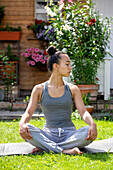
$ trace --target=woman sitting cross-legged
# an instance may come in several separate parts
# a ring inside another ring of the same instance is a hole
[[[97,135],[97,130],[96,125],[91,115],[87,112],[83,102],[79,88],[77,86],[63,81],[63,77],[68,77],[71,72],[71,62],[69,57],[65,52],[57,51],[55,47],[51,46],[47,50],[49,55],[48,64],[48,70],[52,72],[49,80],[44,83],[36,85],[33,89],[31,94],[30,101],[27,108],[20,121],[19,125],[20,129],[19,129],[21,137],[28,142],[37,147],[32,152],[39,152],[43,151],[47,152],[52,151],[56,153],[60,153],[73,154],[73,155],[77,154],[81,154],[83,153],[79,150],[92,142],[92,141],[96,139]],[[37,102],[40,102],[42,111],[44,114],[46,122],[43,130],[40,129],[28,123],[30,120],[37,106]],[[83,127],[77,130],[74,124],[72,123],[71,118],[73,99],[80,114],[82,118],[89,126]]]

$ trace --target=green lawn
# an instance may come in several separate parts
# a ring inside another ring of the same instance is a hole
[[[61,154],[59,154],[45,153],[41,155],[37,155],[21,156],[22,155],[16,156],[10,156],[0,157],[0,170],[4,169],[5,170],[56,170],[77,170],[75,169],[84,170],[89,170],[93,169],[100,170],[100,169],[107,170],[112,170],[113,168],[113,154],[88,154],[84,153],[82,156],[76,155],[78,156],[72,156]],[[13,121],[8,122],[4,121],[0,121],[0,143],[17,142],[22,142],[25,140],[22,140],[19,134],[19,125],[18,127],[19,121]],[[97,124],[98,132],[98,136],[97,140],[113,137],[113,122],[108,121],[96,120],[95,121]],[[31,120],[30,123],[42,129],[45,122],[44,118],[40,120]],[[77,129],[81,127],[87,125],[81,120],[73,120],[74,124],[75,124]]]

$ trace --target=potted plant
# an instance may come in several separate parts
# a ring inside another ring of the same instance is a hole
[[[83,3],[79,0],[78,1],[73,3],[73,0],[68,0],[67,2],[63,0],[59,0],[61,1],[57,5],[53,5],[53,7],[46,6],[46,9],[47,13],[52,19],[50,17],[52,27],[54,28],[54,32],[56,37],[54,42],[49,43],[55,46],[60,50],[65,50],[70,57],[72,61],[72,76],[71,78],[74,83],[79,86],[80,90],[86,86],[87,90],[91,91],[91,96],[94,91],[94,89],[90,90],[90,85],[97,89],[97,91],[99,87],[98,83],[97,70],[99,66],[101,61],[103,62],[104,57],[108,55],[113,56],[108,52],[109,44],[109,40],[111,33],[111,26],[110,26],[112,19],[108,19],[106,16],[103,20],[98,12],[94,10],[94,5],[91,0],[86,0],[85,4]]]
[[[22,30],[20,26],[16,27],[12,27],[7,24],[6,27],[2,28],[0,28],[0,40],[4,41],[7,40],[5,41],[9,40],[16,41],[20,40],[21,33],[21,29]]]
[[[12,53],[10,45],[8,45],[7,50],[6,52],[0,52],[3,54],[0,54],[0,81],[1,79],[0,83],[3,87],[4,84],[5,88],[5,100],[11,99],[12,97],[12,85],[13,87],[16,83],[17,77],[17,71],[18,59],[17,55],[16,55]]]
[[[88,94],[83,93],[82,98],[84,103],[87,110],[90,114],[93,112],[94,108],[94,106],[91,106],[90,103],[91,102],[90,99],[90,92],[86,93]]]
[[[21,53],[22,56],[25,57],[26,62],[27,60],[27,65],[30,66],[39,68],[40,71],[47,71],[47,63],[48,55],[46,51],[45,50],[41,50],[37,48],[29,48],[27,49],[26,50],[26,51]]]
[[[4,9],[5,7],[4,6],[0,6],[0,25],[4,17],[5,14],[4,11],[5,13]]]
[[[54,30],[52,26],[51,27],[50,22],[46,21],[40,20],[35,19],[35,24],[30,24],[26,27],[30,30],[32,30],[35,35],[35,37],[39,40],[40,40],[41,43],[42,41],[42,46],[45,47],[47,47],[49,42],[51,41],[55,41],[54,35],[55,37],[54,32]]]

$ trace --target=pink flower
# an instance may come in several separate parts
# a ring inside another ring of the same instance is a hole
[[[39,54],[37,53],[36,52],[35,56],[39,57]]]
[[[43,55],[38,56],[42,59],[43,57]]]
[[[21,53],[22,57],[23,56],[27,53],[22,52],[24,53]]]
[[[69,1],[72,5],[73,4],[73,0],[68,0],[68,3]]]
[[[28,49],[25,51],[29,52],[32,50]]]
[[[33,61],[31,61],[31,65],[35,65],[35,62]]]
[[[30,57],[33,59],[37,58],[33,55]]]
[[[26,53],[25,52],[24,57],[28,57],[30,56]]]
[[[31,56],[31,53],[29,51],[28,56]]]
[[[29,65],[30,67],[31,61],[30,59],[27,63],[28,67]]]
[[[35,48],[30,48],[30,51],[35,51]]]
[[[39,58],[36,58],[35,61],[38,62],[39,62]]]
[[[45,64],[45,60],[42,60],[42,64]]]
[[[42,62],[44,60],[40,58],[39,61]]]
[[[48,57],[45,57],[46,62],[48,59]]]
[[[36,47],[35,52],[39,52],[39,49],[37,48]]]
[[[58,3],[58,5],[62,5],[64,2],[64,0],[60,0]]]

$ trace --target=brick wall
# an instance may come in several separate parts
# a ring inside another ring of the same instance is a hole
[[[22,28],[22,32],[20,42],[20,53],[26,49],[26,48],[35,47],[42,48],[40,45],[38,40],[29,40],[29,37],[34,37],[33,32],[28,30],[27,27],[28,24],[33,23],[34,23],[34,6],[35,0],[10,0],[0,0],[0,5],[4,5],[5,7],[5,16],[0,27],[2,27],[9,23],[10,26],[14,26],[17,27],[20,25]],[[42,82],[47,80],[50,74],[41,72],[36,68],[28,67],[26,64],[25,60],[20,54],[19,69],[19,81],[20,89],[26,89],[24,90],[32,89],[35,84],[38,84]]]

